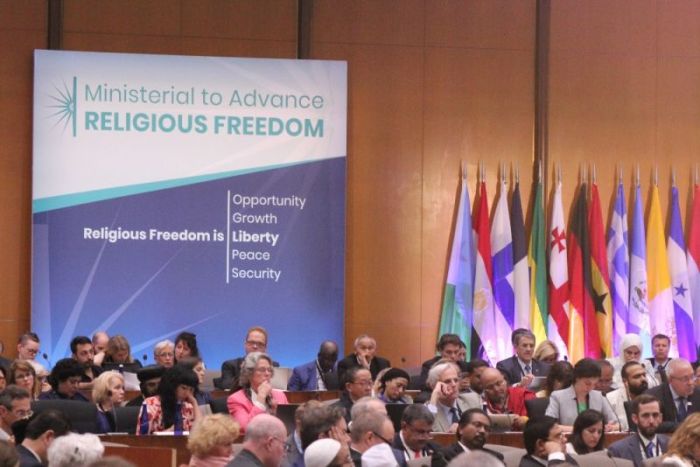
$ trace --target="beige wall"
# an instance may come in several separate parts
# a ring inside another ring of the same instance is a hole
[[[460,159],[468,162],[470,195],[473,201],[477,162],[485,161],[490,205],[494,202],[498,163],[518,164],[524,201],[528,204],[532,179],[534,124],[534,86],[535,0],[326,0],[313,2],[310,58],[347,60],[349,64],[348,173],[346,316],[346,344],[357,334],[365,331],[378,337],[381,352],[396,364],[415,365],[430,356],[435,342],[458,183]],[[568,213],[580,163],[596,162],[603,206],[611,202],[615,164],[623,165],[628,186],[633,165],[640,163],[645,199],[651,167],[658,163],[663,209],[667,209],[670,166],[676,166],[685,209],[691,163],[698,161],[700,106],[700,5],[692,1],[557,0],[552,3],[549,103],[549,164],[545,173],[551,175],[553,162],[562,162],[565,179],[565,208]],[[296,53],[297,19],[295,0],[130,0],[112,1],[65,0],[62,44],[64,49],[79,50],[292,58]],[[0,194],[0,244],[4,248],[0,261],[0,338],[9,345],[29,324],[32,49],[47,47],[47,0],[0,0]]]

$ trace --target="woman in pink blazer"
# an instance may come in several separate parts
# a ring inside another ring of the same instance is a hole
[[[287,398],[283,391],[272,388],[270,381],[273,374],[272,360],[268,355],[261,352],[252,352],[245,356],[240,375],[240,384],[243,388],[228,397],[227,404],[229,412],[238,423],[243,434],[251,418],[263,413],[275,415],[278,404],[288,404]]]

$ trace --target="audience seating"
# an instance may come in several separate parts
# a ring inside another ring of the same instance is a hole
[[[55,409],[63,413],[69,420],[72,427],[72,431],[80,433],[95,433],[97,430],[97,408],[95,404],[80,401],[64,400],[41,400],[33,401],[31,405],[33,412],[40,413],[45,410],[51,409]]]
[[[549,403],[549,397],[545,398],[536,398],[525,401],[528,416],[530,420],[535,420],[539,421],[544,419],[546,410]]]
[[[136,447],[115,445],[109,443],[105,445],[105,456],[117,456],[136,465],[167,466],[177,467],[177,462],[176,452],[173,448],[157,447]]]
[[[224,413],[224,414],[228,413],[227,398],[216,398],[211,400],[210,405],[213,413]]]
[[[119,407],[115,409],[115,432],[122,433],[135,434],[137,422],[140,412],[141,406],[132,407],[128,407]]]

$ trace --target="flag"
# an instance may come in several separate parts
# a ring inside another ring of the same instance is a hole
[[[648,300],[648,286],[647,282],[645,230],[640,187],[638,183],[635,190],[635,202],[632,215],[632,222],[630,258],[630,288],[629,309],[629,320],[627,324],[627,331],[640,336],[644,350],[643,357],[651,357],[651,342]]]
[[[485,182],[481,181],[478,202],[473,212],[473,227],[475,231],[477,250],[475,268],[473,312],[472,358],[482,358],[488,361],[493,366],[509,352],[509,335],[504,339],[503,334],[509,332],[509,326],[502,314],[496,313],[493,296],[492,279],[491,245],[489,227],[488,206]]]
[[[664,234],[664,227],[657,185],[652,188],[651,202],[647,227],[647,255],[648,297],[650,328],[652,335],[660,333],[669,336],[671,341],[671,347],[669,355],[673,358],[677,356],[678,346],[673,313],[673,301]]]
[[[513,257],[510,218],[508,213],[507,192],[507,186],[504,179],[500,185],[500,194],[491,228],[491,242],[493,254],[492,260],[493,268],[493,287],[495,308],[496,312],[502,314],[509,326],[510,331],[512,331],[514,322],[514,293],[512,284],[513,280]]]
[[[538,181],[535,193],[530,241],[528,255],[528,263],[530,270],[530,295],[531,329],[539,343],[547,338],[548,312],[546,252],[545,225],[542,188],[542,182]]]
[[[511,202],[511,227],[513,246],[513,287],[515,299],[515,317],[514,328],[530,328],[530,291],[526,236],[519,185],[519,182],[516,182]],[[536,339],[540,340],[539,335]]]
[[[471,350],[471,329],[473,317],[472,305],[473,301],[474,271],[474,250],[470,209],[470,203],[465,176],[461,180],[461,189],[453,238],[440,322],[439,335],[450,333],[459,335],[467,345],[467,351]]]
[[[696,181],[694,192],[692,208],[692,213],[688,230],[688,245],[687,256],[688,264],[689,284],[693,309],[694,333],[696,345],[700,345],[700,185]],[[697,355],[700,357],[700,350]]]
[[[675,323],[677,332],[678,352],[680,357],[693,361],[696,357],[696,345],[693,327],[693,314],[689,283],[688,266],[680,211],[678,187],[672,186],[672,209],[670,227],[667,244],[669,268],[671,280],[671,290],[674,308]]]
[[[617,190],[610,227],[608,231],[607,255],[610,266],[610,292],[613,311],[614,332],[613,339],[613,351],[615,355],[619,355],[619,345],[623,337],[627,332],[627,324],[629,320],[629,261],[628,240],[626,208],[623,183],[619,182]]]
[[[596,317],[591,294],[591,284],[590,257],[587,218],[587,183],[581,183],[572,219],[568,242],[569,249],[568,260],[568,267],[570,278],[570,304],[569,356],[573,364],[583,357],[600,358],[600,342]]]
[[[600,340],[599,345],[603,357],[612,358],[612,330],[613,326],[612,317],[612,305],[610,295],[610,288],[603,220],[597,184],[593,183],[591,187],[591,204],[589,214],[591,269],[591,291]]]
[[[550,250],[549,267],[549,306],[548,335],[549,339],[556,343],[562,357],[568,355],[569,325],[569,281],[567,259],[566,231],[564,217],[561,192],[562,188],[561,181],[558,181],[555,190],[552,208],[551,225],[549,233],[549,246]]]

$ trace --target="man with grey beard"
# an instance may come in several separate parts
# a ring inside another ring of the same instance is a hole
[[[606,396],[612,407],[619,421],[621,431],[629,431],[630,427],[624,405],[627,402],[644,393],[648,388],[648,383],[646,377],[646,370],[644,366],[638,362],[631,361],[624,364],[621,370],[621,374],[623,386],[607,394]]]

